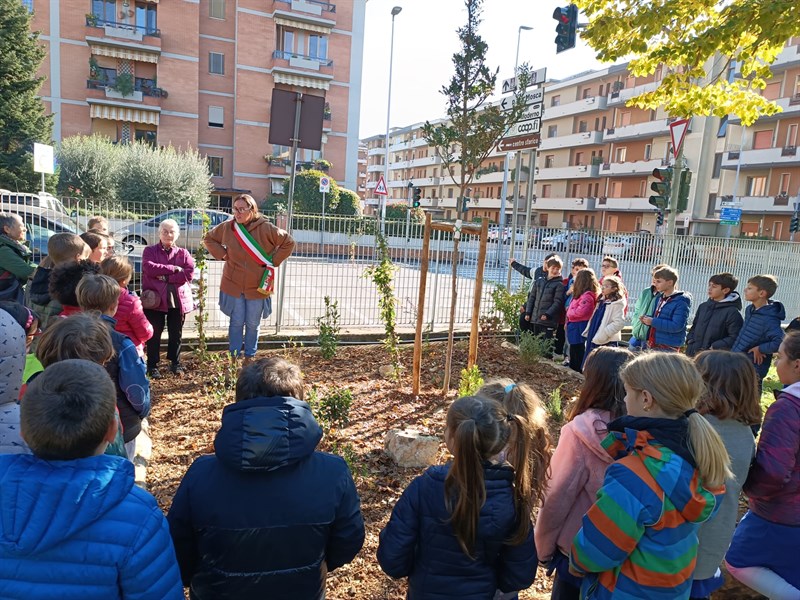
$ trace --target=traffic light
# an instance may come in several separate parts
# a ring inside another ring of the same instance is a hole
[[[790,223],[790,232],[793,233],[800,231],[800,220],[796,212],[791,218]]]
[[[690,186],[692,178],[692,172],[688,170],[684,169],[681,173],[678,193],[677,212],[682,212],[687,210],[690,191]]]
[[[658,211],[656,217],[656,222],[657,226],[662,226],[664,223],[664,213],[660,211]]]
[[[657,168],[653,170],[652,174],[658,181],[651,183],[650,189],[657,194],[649,196],[649,203],[660,210],[668,209],[671,192],[671,184],[673,171],[671,167],[666,168]]]
[[[419,208],[421,199],[421,187],[414,187],[412,196],[413,200],[412,205],[413,208]]]
[[[553,18],[558,21],[556,28],[557,37],[555,39],[557,53],[574,48],[576,44],[578,9],[574,3],[567,6],[554,9]]]

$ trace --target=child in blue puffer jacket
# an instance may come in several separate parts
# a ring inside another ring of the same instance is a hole
[[[508,445],[514,428],[517,441],[530,439],[524,420],[518,416],[509,414],[497,401],[478,397],[462,397],[452,404],[447,414],[445,441],[454,458],[451,464],[431,467],[411,482],[395,506],[388,524],[381,533],[377,556],[381,568],[391,577],[409,577],[408,597],[417,600],[452,598],[464,600],[483,600],[494,598],[496,591],[511,592],[527,588],[534,582],[538,562],[527,504],[531,501],[517,496],[514,486],[520,486],[529,469],[529,453],[515,458],[516,471],[505,461],[497,462],[498,457]]]
[[[21,433],[33,454],[0,455],[0,598],[24,598],[28,600],[115,600],[184,600],[180,576],[166,520],[152,495],[134,485],[134,468],[131,462],[102,453],[116,437],[115,386],[102,366],[85,360],[71,359],[52,364],[30,384],[20,406]]]

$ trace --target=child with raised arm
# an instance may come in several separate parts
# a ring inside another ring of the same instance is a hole
[[[788,333],[782,342],[776,355],[775,365],[779,380],[785,386],[775,401],[767,410],[757,448],[756,457],[743,488],[749,500],[749,510],[739,523],[725,559],[729,572],[740,581],[763,595],[782,600],[800,598],[800,570],[798,566],[798,550],[800,546],[800,333]]]
[[[134,468],[130,462],[102,454],[116,432],[114,386],[102,366],[83,360],[65,360],[49,367],[30,385],[21,406],[21,434],[34,454],[0,455],[0,583],[0,597],[33,600],[67,599],[84,600],[145,599],[182,600],[183,595],[175,556],[164,515],[152,496],[134,484]]]
[[[497,458],[509,444],[513,429],[517,429],[517,440],[524,437],[524,425],[518,416],[511,415],[495,400],[473,396],[459,398],[452,403],[447,414],[445,441],[454,458],[448,465],[431,467],[413,480],[397,502],[387,525],[380,534],[377,558],[382,570],[393,578],[408,577],[408,598],[458,598],[462,600],[485,600],[494,598],[497,589],[507,593],[527,588],[534,582],[537,568],[537,559],[530,516],[514,489],[528,470],[528,457],[522,457],[516,469]]]
[[[705,389],[696,406],[720,436],[730,456],[733,477],[725,481],[726,491],[718,512],[714,518],[702,524],[698,533],[699,544],[691,594],[692,599],[706,599],[725,583],[719,568],[732,538],[737,519],[739,495],[755,453],[755,440],[750,426],[761,422],[760,398],[755,370],[745,354],[722,351],[703,351],[695,357],[695,363],[705,383]]]
[[[758,275],[748,279],[743,298],[751,304],[746,307],[744,322],[731,350],[735,352],[743,352],[749,355],[754,365],[761,384],[769,371],[772,361],[772,355],[778,350],[784,334],[781,325],[786,316],[785,310],[781,302],[770,300],[777,290],[778,284],[777,279],[771,275]]]
[[[534,534],[540,562],[549,564],[548,572],[555,571],[551,599],[556,600],[578,600],[581,581],[568,573],[568,558],[573,538],[580,528],[582,517],[591,506],[602,483],[605,468],[614,461],[600,444],[608,432],[608,422],[625,415],[624,388],[619,375],[621,369],[634,355],[626,349],[615,347],[599,347],[587,359],[584,371],[585,379],[578,399],[570,408],[567,414],[568,422],[562,427],[558,445],[553,456],[547,490],[539,511]]]
[[[563,312],[566,293],[561,275],[561,271],[563,263],[560,257],[554,256],[547,261],[548,266],[547,277],[534,280],[527,298],[524,313],[525,331],[531,332],[535,335],[541,335],[546,339],[553,339],[560,319]]]
[[[728,454],[721,439],[708,422],[694,407],[703,387],[703,382],[691,359],[679,353],[648,352],[625,364],[620,375],[624,383],[627,415],[608,423],[609,433],[602,445],[616,461],[607,468],[595,503],[582,519],[582,527],[574,539],[570,557],[570,571],[584,578],[581,588],[582,597],[687,600],[690,594],[697,550],[697,530],[700,524],[712,517],[724,492],[724,481],[731,476]]]

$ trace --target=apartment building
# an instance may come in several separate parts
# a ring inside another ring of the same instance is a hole
[[[270,113],[272,88],[325,96],[324,140],[321,151],[301,150],[297,159],[310,164],[323,159],[330,163],[330,174],[346,188],[358,189],[358,137],[364,25],[366,0],[349,0],[337,3],[315,0],[25,0],[34,15],[32,28],[39,31],[48,53],[40,72],[46,78],[40,93],[54,120],[54,140],[77,134],[103,134],[120,143],[137,139],[161,146],[192,147],[207,156],[216,193],[224,199],[245,190],[259,199],[281,190],[290,165],[289,147],[274,147],[267,142],[271,118],[294,118]]]
[[[646,110],[624,105],[630,97],[656,89],[665,73],[661,68],[649,77],[634,77],[623,64],[546,82],[540,146],[536,157],[531,211],[534,223],[540,226],[586,228],[613,231],[656,231],[656,212],[649,200],[653,169],[673,165],[670,124],[675,120],[661,109]],[[730,228],[731,235],[758,235],[779,239],[789,239],[788,222],[800,189],[800,155],[796,152],[800,121],[800,37],[790,40],[773,67],[775,76],[764,91],[765,96],[778,102],[784,111],[775,116],[761,119],[745,130],[735,118],[693,117],[683,145],[685,165],[693,174],[687,211],[676,215],[676,230],[679,234],[726,235],[729,227],[719,224],[722,202],[736,200],[743,210],[741,225]],[[382,134],[364,140],[368,147],[367,206],[378,204],[373,192],[385,160],[389,160],[389,203],[407,200],[409,184],[423,187],[423,207],[444,218],[455,218],[458,193],[441,162],[421,136],[421,123],[390,130],[388,159]],[[493,151],[478,171],[470,189],[469,217],[482,216],[499,221],[506,154]],[[517,202],[513,202],[516,177],[513,160],[507,184],[506,216],[508,222],[515,208],[522,215],[528,211],[525,203],[529,154],[524,151]]]

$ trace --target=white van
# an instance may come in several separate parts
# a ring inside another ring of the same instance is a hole
[[[0,188],[0,204],[5,205],[20,205],[36,207],[68,215],[67,209],[59,199],[46,192],[31,193],[19,192],[14,192]]]

